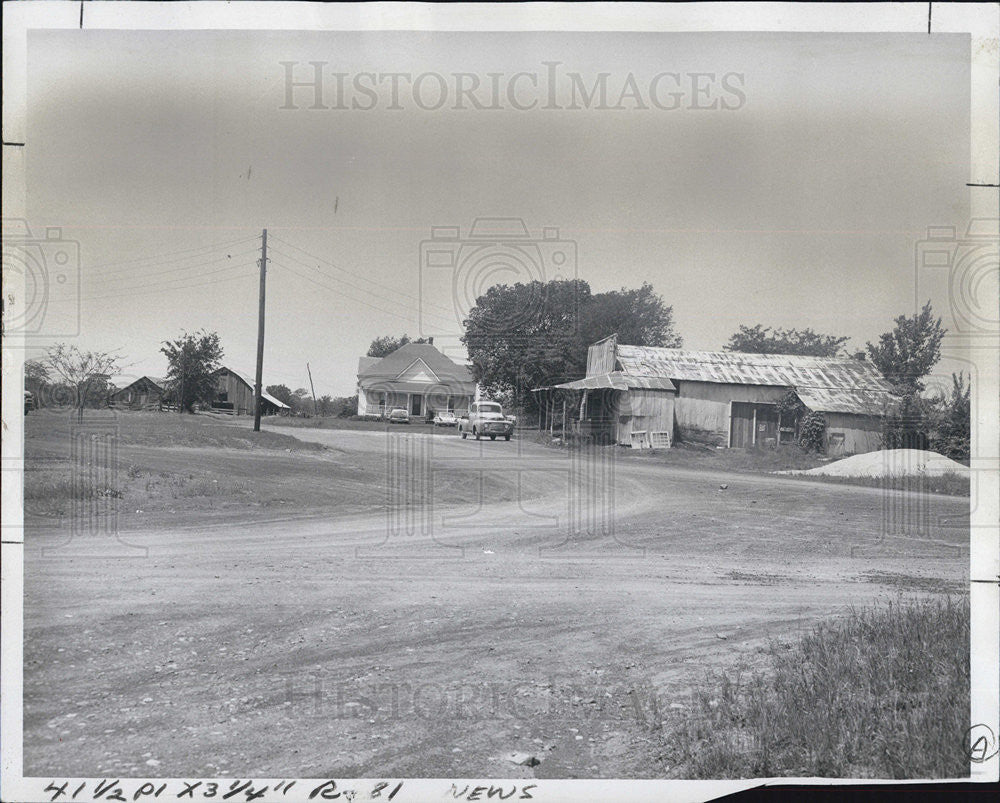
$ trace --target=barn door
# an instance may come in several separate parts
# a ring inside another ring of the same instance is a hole
[[[732,401],[730,436],[730,448],[748,448],[753,446],[754,440],[754,405],[748,403]]]

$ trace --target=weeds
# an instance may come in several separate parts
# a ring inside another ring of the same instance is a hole
[[[822,624],[790,649],[774,644],[767,650],[768,670],[745,675],[715,677],[694,694],[693,704],[667,738],[669,762],[682,777],[713,778],[776,776],[871,777],[967,777],[969,764],[962,745],[969,713],[969,598],[956,601],[949,597],[944,600],[907,600],[855,611],[834,623]]]

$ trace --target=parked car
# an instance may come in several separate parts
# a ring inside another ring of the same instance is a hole
[[[439,411],[434,417],[432,423],[436,426],[457,426],[458,419],[453,411]]]
[[[396,408],[391,410],[388,416],[388,422],[391,423],[410,424],[409,414],[405,408]]]
[[[495,440],[499,436],[503,436],[506,441],[510,440],[513,432],[514,424],[513,420],[504,416],[501,404],[492,401],[482,400],[471,404],[468,412],[459,420],[458,430],[464,440],[470,433],[477,440],[484,436],[488,436],[491,440]]]

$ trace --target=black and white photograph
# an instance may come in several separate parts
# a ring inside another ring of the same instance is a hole
[[[422,4],[6,2],[3,6],[3,799],[12,801],[703,800],[766,783],[996,782],[998,778],[1000,299],[997,78],[1000,14],[994,4]]]

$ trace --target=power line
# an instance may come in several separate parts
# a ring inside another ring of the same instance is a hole
[[[404,292],[395,287],[388,286],[362,276],[338,265],[331,260],[321,258],[281,238],[272,235],[272,239],[296,249],[309,258],[333,268],[354,278],[370,283],[383,292],[389,291],[410,299],[426,306],[432,306],[450,314],[454,311],[447,307],[432,303]],[[324,273],[327,278],[337,279]]]
[[[170,273],[181,272],[211,265],[215,263],[249,255],[258,252],[256,248],[238,252],[234,254],[221,254],[205,261],[184,265],[174,268],[157,271],[157,273]],[[129,268],[112,271],[94,273],[89,269],[84,268],[82,272],[87,278],[95,278],[99,280],[124,275],[130,275],[138,277],[145,275],[156,275],[151,271],[147,274],[136,273],[134,268]],[[160,263],[152,264],[142,267],[147,268],[158,268],[165,264],[170,264],[170,260]],[[172,260],[176,262],[181,260]]]
[[[248,237],[222,243],[212,244],[185,249],[181,249],[169,252],[126,260],[115,261],[99,264],[89,269],[95,269],[152,261],[159,263],[169,263],[182,260],[184,256],[177,260],[167,259],[163,257],[170,257],[180,254],[188,254],[200,251],[210,251],[214,249],[223,249],[249,242],[256,242],[256,237]]]
[[[341,282],[353,289],[363,293],[373,293],[366,288],[353,285],[338,277],[329,276],[310,265],[272,248],[272,253],[276,253],[282,257],[289,259],[302,266],[316,271],[321,277],[336,282]],[[342,293],[341,289],[335,288],[317,281],[309,276],[298,271],[286,264],[279,263],[279,266],[331,292]],[[419,313],[419,306],[412,306],[403,301],[399,301],[390,297],[382,297],[383,300],[401,307],[411,314],[415,315]],[[362,300],[348,295],[351,300],[398,317],[402,317],[401,313]],[[454,324],[454,318],[447,318],[433,313],[423,312],[426,317],[436,318],[440,322],[446,322],[450,325]]]
[[[370,308],[386,313],[395,317],[404,317],[400,311],[393,310],[344,294],[342,290],[337,288],[332,287],[317,280],[308,275],[297,270],[286,264],[275,263],[272,257],[270,261],[274,265],[295,275],[321,288],[333,293],[344,296],[354,302]],[[414,315],[417,310],[410,309],[409,312]],[[405,307],[401,302],[393,302],[399,304]],[[443,317],[439,320],[445,320]]]
[[[219,278],[212,281],[178,285],[172,288],[159,287],[152,289],[141,289],[145,285],[139,285],[134,288],[126,288],[127,292],[93,296],[82,296],[78,298],[69,298],[51,299],[45,302],[49,304],[58,303],[73,303],[96,300],[129,298],[138,296],[161,293],[172,289],[181,290],[214,285],[223,282],[246,278],[249,274],[244,273],[239,275]],[[247,265],[233,266],[234,267],[248,267]]]

